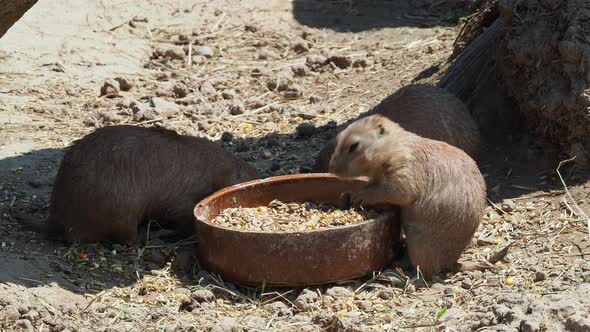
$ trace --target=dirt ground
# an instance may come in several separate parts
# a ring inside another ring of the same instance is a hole
[[[44,239],[43,235],[25,230],[14,218],[24,214],[42,221],[47,215],[48,195],[65,146],[99,126],[124,123],[173,128],[181,133],[212,138],[254,165],[263,176],[308,172],[319,150],[343,122],[363,112],[399,87],[434,73],[451,52],[459,17],[467,15],[465,1],[366,1],[256,0],[166,1],[58,1],[39,1],[0,41],[0,327],[2,331],[393,331],[401,330],[450,331],[590,331],[590,245],[585,220],[577,209],[588,211],[589,192],[588,175],[566,163],[559,171],[574,199],[570,200],[556,168],[563,157],[555,148],[517,132],[500,142],[487,141],[478,163],[487,180],[490,201],[482,225],[463,258],[467,262],[496,255],[510,244],[507,255],[491,270],[443,275],[428,285],[415,279],[413,271],[390,268],[368,277],[332,285],[302,289],[255,289],[228,283],[200,269],[192,257],[195,242],[158,230],[140,248],[101,244],[68,246]]]

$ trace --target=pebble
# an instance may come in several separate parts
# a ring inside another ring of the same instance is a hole
[[[43,183],[37,180],[31,180],[26,183],[31,187],[36,189],[41,187],[43,184]]]
[[[312,124],[308,122],[303,122],[297,126],[296,130],[299,136],[307,138],[313,136],[316,130],[316,127]]]
[[[378,295],[379,295],[380,298],[386,300],[391,299],[394,295],[394,294],[393,290],[389,289],[384,289],[380,291]]]
[[[164,266],[166,262],[166,258],[164,254],[159,250],[153,250],[153,252],[149,253],[147,253],[144,257],[145,260],[153,263],[160,267]]]
[[[227,89],[223,91],[222,92],[222,98],[228,100],[232,100],[236,98],[236,92],[232,89]]]
[[[575,331],[586,332],[590,331],[590,319],[585,318],[581,316],[579,315],[581,314],[574,314],[566,319],[565,326],[568,331]]]
[[[292,67],[291,68],[291,69],[294,75],[300,77],[306,76],[308,71],[308,67],[304,65],[296,65]]]
[[[354,295],[352,291],[344,287],[341,287],[337,286],[331,288],[326,291],[326,294],[331,296],[335,298],[350,297]]]
[[[357,305],[359,309],[363,310],[367,310],[371,309],[372,305],[372,302],[367,300],[361,300],[363,301],[359,301]]]
[[[297,297],[294,303],[297,308],[302,311],[307,311],[313,308],[315,303],[319,299],[319,295],[315,292],[308,289],[304,289],[301,294]]]
[[[206,57],[199,55],[193,55],[192,58],[192,63],[200,65],[201,64],[206,63]]]
[[[309,51],[310,47],[309,42],[304,40],[302,40],[295,43],[292,48],[296,53],[305,53]]]
[[[276,52],[272,50],[264,48],[265,49],[261,49],[258,53],[258,59],[261,60],[273,60],[280,59],[280,55]]]
[[[270,171],[275,172],[273,171],[277,171],[281,168],[281,164],[277,161],[273,161],[269,169]]]
[[[280,301],[277,301],[267,305],[267,308],[273,313],[280,317],[283,316],[291,316],[292,314],[291,309],[284,303]]]
[[[119,84],[120,83],[115,80],[107,80],[103,85],[100,90],[100,96],[110,95],[113,94],[118,94],[120,88]]]
[[[195,300],[200,303],[213,301],[215,298],[214,294],[210,290],[204,289],[200,289],[193,292],[192,291],[191,297]]]
[[[210,100],[213,101],[217,99],[217,91],[213,85],[209,82],[204,82],[200,87],[200,92],[206,97]]]
[[[509,199],[505,199],[504,201],[503,199],[501,206],[502,210],[506,212],[513,212],[516,206],[513,200]]]
[[[134,113],[143,112],[141,111],[145,111],[150,107],[145,103],[144,103],[137,101],[131,101],[129,105],[129,107],[133,112]]]
[[[116,77],[115,80],[116,81],[119,83],[119,87],[121,91],[128,91],[133,87],[133,83],[129,80],[127,78],[121,77]]]
[[[203,57],[207,58],[211,58],[214,56],[214,52],[212,48],[207,46],[198,46],[200,47],[196,47],[194,51],[195,55],[203,56]]]
[[[20,319],[16,321],[16,326],[17,326],[22,329],[29,331],[34,331],[33,325],[32,324],[30,320],[26,319]]]
[[[470,289],[472,288],[472,284],[470,280],[466,279],[462,281],[461,286],[464,289]]]
[[[328,61],[328,58],[322,55],[318,54],[313,54],[315,55],[308,55],[305,62],[311,66],[309,67],[316,68],[326,65]]]
[[[369,58],[361,58],[363,59],[358,59],[353,62],[352,66],[355,68],[360,68],[369,67],[373,65],[374,64],[374,60]]]
[[[191,34],[192,36],[192,32],[190,33],[182,33],[178,35],[178,40],[184,42],[188,42],[190,39]]]
[[[153,97],[150,102],[150,106],[153,107],[156,112],[161,115],[166,116],[179,111],[178,105],[175,103],[157,97]]]
[[[245,31],[252,32],[257,32],[258,30],[259,29],[255,26],[250,24],[246,24],[248,25],[245,25]]]
[[[185,85],[187,84],[181,83],[179,82],[174,85],[172,89],[172,93],[173,93],[175,97],[179,98],[183,98],[187,96],[189,93],[189,88]]]
[[[352,62],[349,56],[332,55],[329,59],[329,62],[333,63],[335,65],[339,68],[343,69],[347,68],[351,66]]]
[[[303,87],[299,86],[301,85],[293,84],[287,88],[284,95],[287,98],[291,98],[289,99],[301,97],[303,94]]]
[[[533,279],[534,282],[538,282],[546,280],[546,276],[544,272],[539,272],[541,271],[537,272],[536,271],[535,277]]]
[[[520,322],[520,331],[523,332],[535,332],[540,331],[541,327],[541,323],[538,321],[531,319],[527,319]]]
[[[272,158],[272,153],[270,151],[266,150],[265,149],[262,153],[262,156],[263,158],[268,160],[268,159]]]
[[[313,95],[309,97],[309,100],[310,104],[314,104],[320,102],[321,100],[321,98],[317,96]]]
[[[229,105],[229,111],[231,115],[239,115],[244,113],[244,109],[245,109],[244,105],[240,102],[236,102]]]
[[[222,133],[221,140],[225,142],[229,142],[233,140],[233,134],[227,131]]]
[[[220,319],[211,327],[210,332],[236,332],[240,331],[239,325],[235,319],[227,317],[224,317]]]
[[[111,111],[103,113],[101,115],[102,120],[104,124],[115,124],[120,123],[123,119],[117,112],[116,110],[111,110]]]
[[[267,80],[266,85],[269,90],[274,91],[285,91],[289,88],[290,82],[288,79],[283,78],[273,79],[272,78]]]
[[[165,50],[163,55],[167,58],[175,60],[183,60],[186,56],[183,48],[178,46],[174,46],[176,47],[171,47]]]

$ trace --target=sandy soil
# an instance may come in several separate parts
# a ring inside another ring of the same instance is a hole
[[[200,269],[192,257],[194,240],[176,238],[163,231],[153,233],[140,248],[98,244],[65,246],[22,228],[14,217],[24,214],[39,220],[46,217],[49,192],[65,146],[100,126],[123,123],[173,128],[182,133],[212,138],[253,164],[265,176],[308,171],[317,152],[343,121],[354,117],[400,87],[434,73],[451,52],[458,18],[465,15],[466,1],[402,1],[364,4],[348,1],[267,0],[105,2],[56,0],[39,2],[0,41],[0,330],[4,331],[321,331],[473,330],[484,331],[590,331],[590,248],[585,220],[577,214],[576,205],[587,211],[589,191],[586,174],[565,164],[560,170],[576,203],[568,199],[556,170],[561,155],[554,148],[516,132],[504,142],[488,142],[478,162],[488,182],[490,203],[480,230],[464,256],[465,261],[489,257],[509,246],[508,253],[492,270],[441,276],[428,285],[413,279],[413,272],[390,268],[370,277],[339,284],[305,289],[254,289],[228,283]],[[154,96],[172,103],[149,108],[148,102]],[[101,89],[107,81],[116,89],[101,97]],[[113,81],[117,77],[130,84],[130,88]]]

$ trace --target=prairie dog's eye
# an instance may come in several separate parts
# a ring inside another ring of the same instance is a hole
[[[358,148],[359,142],[355,142],[357,143],[354,143],[350,146],[349,151],[349,153],[352,153],[353,152]]]

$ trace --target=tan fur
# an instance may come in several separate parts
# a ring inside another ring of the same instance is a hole
[[[361,190],[350,195],[353,205],[368,205],[388,204],[401,206],[402,223],[406,236],[409,257],[427,278],[438,272],[455,269],[457,261],[471,240],[480,223],[485,203],[486,188],[484,180],[475,162],[463,151],[446,143],[421,137],[405,130],[394,122],[380,115],[371,115],[355,122],[337,136],[335,151],[330,162],[329,170],[339,176],[345,177],[368,176],[371,184]],[[358,147],[350,153],[350,146],[358,142]]]
[[[380,114],[399,124],[405,130],[423,137],[445,142],[462,150],[472,157],[476,155],[480,142],[479,130],[469,111],[463,102],[450,93],[443,89],[429,85],[417,84],[403,87],[383,100],[368,112],[360,116],[357,120],[373,114]],[[324,172],[328,171],[328,165],[336,144],[333,138],[320,152],[313,169],[314,172]]]

